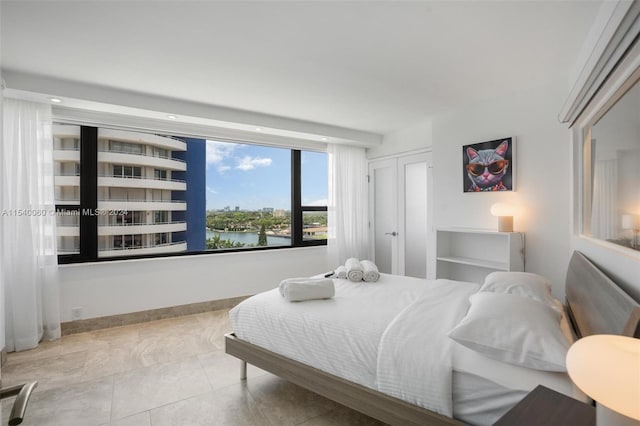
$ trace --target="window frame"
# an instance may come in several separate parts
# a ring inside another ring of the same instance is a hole
[[[109,257],[98,257],[98,131],[99,127],[75,123],[80,126],[80,205],[74,205],[56,204],[56,209],[60,211],[73,210],[80,212],[80,254],[58,254],[58,264],[66,264],[169,257],[225,253],[242,253],[266,250],[277,250],[327,245],[327,239],[309,240],[303,240],[303,213],[310,211],[322,211],[327,212],[327,206],[302,206],[301,201],[301,149],[289,148],[291,155],[291,222],[292,232],[291,245],[285,246],[266,246],[228,249],[187,251],[181,252],[138,255],[128,255]],[[238,143],[249,143],[244,141],[234,141]],[[141,131],[136,129],[130,129],[134,131]]]

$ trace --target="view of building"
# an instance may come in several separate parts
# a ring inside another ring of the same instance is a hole
[[[137,255],[179,252],[187,250],[190,240],[199,247],[198,240],[204,240],[203,236],[188,232],[187,206],[197,208],[200,203],[204,211],[204,202],[199,203],[197,199],[190,200],[187,179],[189,167],[186,141],[174,138],[136,132],[99,128],[98,136],[98,257],[109,257],[133,254]],[[56,125],[54,129],[54,144],[56,203],[60,205],[80,205],[80,126]],[[79,230],[80,213],[58,215],[58,239],[59,253],[79,253]],[[198,151],[195,143],[193,151]]]

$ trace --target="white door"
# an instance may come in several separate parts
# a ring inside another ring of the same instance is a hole
[[[421,278],[427,278],[427,250],[431,216],[428,190],[431,161],[431,153],[425,153],[371,162],[369,167],[370,183],[370,223],[372,247],[372,257],[382,272]]]
[[[370,235],[372,258],[381,272],[392,274],[398,274],[397,267],[397,258],[398,254],[397,245],[397,215],[396,202],[389,201],[396,198],[397,182],[397,161],[393,159],[373,162],[369,164],[369,173]]]
[[[421,278],[426,278],[427,274],[428,211],[427,187],[428,181],[428,154],[398,158],[398,165],[399,179],[398,186],[399,205],[398,222],[400,232],[398,236],[399,263],[398,274]]]

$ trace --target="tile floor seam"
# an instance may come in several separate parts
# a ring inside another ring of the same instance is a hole
[[[191,358],[196,358],[201,354],[195,354],[197,355],[192,355],[186,358],[182,358],[168,361],[165,362],[153,363],[149,365],[139,367],[129,370],[113,373],[114,376],[127,374],[140,371],[141,370],[154,367],[165,366],[178,363],[187,361]]]
[[[317,415],[301,421],[295,424],[295,426],[298,426],[303,425],[303,424],[318,418],[327,414],[328,413],[322,413]],[[331,410],[327,411],[330,412]]]
[[[150,423],[153,424],[151,413],[153,411],[165,407],[192,399],[201,397],[210,393],[212,394],[216,392],[213,390],[209,390],[209,391],[197,394],[198,395],[192,395],[185,398],[165,403],[155,407],[132,414],[131,414],[119,419],[115,419],[115,421],[119,421],[145,412],[149,412]]]
[[[113,419],[113,398],[112,401],[112,421],[119,421],[125,418],[135,415],[140,414],[141,412],[154,410],[163,406],[172,404],[192,398],[201,396],[210,392],[214,392],[208,379],[203,367],[201,366],[199,358],[198,361],[198,365],[202,371],[202,375],[204,375],[208,385],[209,385],[209,390],[207,391],[188,396],[184,398],[172,401],[167,402],[154,407],[149,408],[133,413],[129,413],[123,417],[120,417]],[[161,364],[156,364],[127,372],[119,373],[121,375],[125,375],[135,371],[161,366],[167,366],[173,364],[181,364],[187,362],[191,358],[198,357],[198,354],[189,358],[183,359]],[[114,393],[115,391],[115,376],[114,378]]]
[[[111,404],[109,418],[109,424],[111,424],[113,420],[113,410],[114,404],[115,384],[115,375],[113,375],[112,380]]]
[[[13,363],[11,359],[11,354],[7,355],[9,356],[7,363],[2,368],[4,373],[6,374],[7,370],[11,371],[12,369],[16,369],[25,365],[31,365],[38,362],[45,362],[49,360],[77,354],[84,352],[88,352],[88,348],[83,350],[80,350],[62,354],[54,355],[42,358],[23,360]]]
[[[245,385],[247,389],[247,394],[249,397],[253,402],[255,409],[261,414],[264,419],[268,422],[269,426],[279,426],[273,422],[269,416],[265,413],[261,407],[263,405],[258,402],[258,401],[251,393],[245,379]]]
[[[16,352],[12,352],[8,353],[7,357],[7,361],[5,365],[3,365],[3,369],[14,367],[18,367],[24,364],[28,364],[39,361],[45,361],[52,358],[56,358],[69,355],[76,354],[82,352],[88,352],[88,349],[81,349],[54,355],[43,357],[35,357],[32,359],[23,359],[17,360],[11,359],[16,357],[18,355],[11,355],[14,354],[19,354],[26,351]],[[19,357],[23,358],[22,356]]]
[[[200,356],[203,355],[207,355],[211,353],[212,352],[207,352],[209,353],[197,355],[198,361],[199,364],[202,369],[211,389],[213,391],[215,390],[211,381],[208,374],[206,374],[205,368],[206,368],[203,364],[202,360]]]

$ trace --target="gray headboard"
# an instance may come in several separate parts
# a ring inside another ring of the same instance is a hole
[[[566,294],[567,304],[570,316],[579,338],[595,334],[613,334],[640,337],[640,305],[621,289],[580,252],[574,251],[569,266],[566,281]]]

